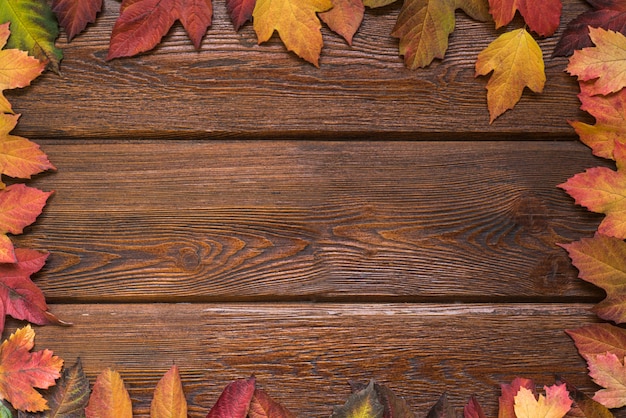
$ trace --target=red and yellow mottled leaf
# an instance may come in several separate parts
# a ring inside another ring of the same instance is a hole
[[[87,24],[95,22],[97,14],[101,11],[103,0],[83,0],[79,1],[73,0],[52,0],[52,10],[56,15],[60,25],[65,29],[69,41],[72,39],[86,28]]]
[[[363,19],[365,7],[362,0],[333,0],[333,7],[328,11],[320,13],[319,16],[323,22],[327,24],[329,28],[340,35],[351,45],[353,36],[360,26]]]
[[[295,415],[293,414],[283,406],[270,397],[266,392],[260,389],[256,389],[250,403],[248,414],[248,418],[295,418]]]
[[[156,387],[151,405],[150,414],[150,418],[187,418],[187,402],[183,390],[182,384],[177,366],[172,366],[159,382]]]
[[[29,56],[26,52],[15,49],[5,49],[0,51],[0,113],[12,113],[12,109],[10,104],[2,93],[4,90],[24,87],[29,85],[31,81],[41,74],[46,65],[35,58]],[[9,37],[9,23],[0,25],[0,49],[5,46]]]
[[[443,59],[448,46],[448,37],[453,32],[455,25],[455,9],[461,8],[474,18],[483,21],[489,19],[487,0],[405,0],[391,35],[400,39],[399,48],[400,55],[404,56],[405,65],[411,69],[428,66],[436,58]]]
[[[487,99],[491,122],[507,110],[512,109],[519,100],[525,87],[529,87],[533,92],[540,93],[543,89],[546,79],[542,52],[539,46],[530,34],[524,29],[518,29],[501,35],[479,54],[476,64],[476,76],[489,74],[494,71],[487,84]]]
[[[625,239],[626,235],[626,145],[616,142],[614,146],[613,154],[617,164],[617,172],[605,167],[596,167],[589,169],[582,173],[577,174],[558,186],[564,189],[568,194],[574,198],[576,203],[585,207],[591,211],[606,214],[605,218],[598,227],[598,232],[604,235]]]
[[[98,376],[95,383],[87,406],[85,409],[85,414],[86,418],[132,418],[132,404],[128,393],[121,377],[116,371],[107,368]]]
[[[521,387],[518,393],[515,397],[515,405],[514,407],[517,418],[561,418],[565,416],[570,409],[573,401],[570,398],[565,384],[564,384],[543,387],[547,396],[539,395],[537,400],[534,394],[529,388]]]
[[[378,396],[375,390],[375,382],[372,380],[367,387],[350,395],[344,406],[334,408],[331,418],[383,418],[384,406],[378,401]]]
[[[568,252],[573,264],[579,271],[579,278],[589,282],[605,290],[607,297],[593,308],[599,317],[619,323],[626,323],[626,243],[621,239],[609,237],[597,233],[593,238],[584,238],[579,241],[562,245]]]
[[[0,173],[15,178],[24,178],[29,179],[33,175],[56,168],[49,161],[47,157],[40,149],[38,145],[23,137],[15,136],[9,134],[15,127],[18,121],[19,115],[15,115],[0,113]],[[5,187],[0,181],[0,188]]]
[[[213,407],[208,413],[207,418],[246,418],[256,386],[256,381],[254,376],[247,379],[239,379],[227,385]]]
[[[565,381],[561,378],[557,379],[557,383],[565,383],[570,396],[574,402],[570,411],[566,416],[573,418],[614,418],[613,414],[603,405],[593,399],[570,383]]]
[[[35,332],[28,324],[26,327],[19,329],[0,345],[0,399],[7,399],[15,409],[33,412],[48,410],[47,402],[35,388],[46,389],[52,386],[60,376],[63,360],[56,356],[49,350],[30,352],[34,345]]]
[[[626,330],[616,326],[605,323],[587,325],[581,328],[566,330],[567,334],[573,339],[578,350],[581,356],[587,360],[592,356],[608,352],[612,352],[620,357],[626,356]]]
[[[235,28],[235,30],[239,30],[244,23],[252,19],[252,14],[257,0],[226,0],[226,4],[228,13]]]
[[[600,28],[589,28],[589,35],[595,46],[576,51],[570,59],[567,69],[569,73],[575,76],[581,81],[595,80],[593,84],[587,87],[589,94],[601,94],[605,95],[619,91],[626,86],[626,37],[620,33]]]
[[[626,368],[621,360],[613,353],[593,355],[588,359],[589,375],[595,383],[603,387],[603,389],[597,391],[593,398],[596,401],[609,408],[618,408],[626,405]]]
[[[516,418],[514,407],[515,403],[515,397],[522,387],[534,392],[534,385],[533,380],[517,377],[509,384],[501,384],[501,395],[499,398],[499,418]]]
[[[561,0],[543,0],[539,1],[531,0],[489,0],[490,7],[490,11],[496,24],[497,29],[511,22],[516,12],[519,11],[530,29],[541,36],[549,36],[553,34],[559,26],[562,7]]]
[[[269,40],[274,31],[278,31],[280,37],[287,49],[294,52],[300,57],[317,66],[323,43],[321,31],[321,23],[315,13],[329,10],[332,6],[332,0],[257,0],[253,13],[253,26],[260,44]]]
[[[176,20],[180,20],[196,48],[200,47],[201,41],[211,23],[212,13],[212,5],[211,0],[124,0],[120,7],[120,15],[115,24],[112,32],[107,60],[121,57],[132,56],[153,49],[169,31]]]

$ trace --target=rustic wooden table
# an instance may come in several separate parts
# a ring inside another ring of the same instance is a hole
[[[37,327],[37,348],[50,348],[70,364],[79,356],[91,383],[105,366],[119,370],[128,387],[137,417],[148,417],[153,387],[171,364],[179,365],[192,417],[204,417],[227,382],[255,374],[260,385],[300,417],[325,417],[349,395],[348,381],[375,378],[405,398],[421,417],[445,390],[458,412],[474,393],[490,416],[496,416],[500,384],[520,375],[550,385],[558,373],[590,394],[595,388],[566,330],[596,321],[589,308],[604,296],[600,290],[578,279],[565,251],[556,245],[592,235],[601,218],[579,207],[556,185],[586,168],[604,164],[579,142],[567,120],[591,120],[579,110],[576,81],[564,72],[567,59],[549,57],[566,23],[587,8],[582,0],[564,0],[562,24],[557,36],[541,41],[546,61],[547,83],[543,95],[526,92],[517,107],[489,125],[484,78],[474,78],[474,59],[498,32],[459,13],[447,58],[419,71],[405,70],[390,32],[400,7],[369,12],[351,47],[324,28],[325,43],[319,69],[286,52],[277,38],[259,47],[250,25],[235,33],[222,2],[215,1],[214,22],[198,53],[178,25],[154,52],[134,58],[105,62],[109,37],[120,4],[107,0],[98,21],[72,42],[58,41],[65,53],[61,76],[48,72],[27,89],[6,93],[21,118],[16,133],[38,142],[59,171],[38,177],[31,185],[56,192],[36,224],[15,240],[18,246],[51,251],[47,266],[35,277],[56,315],[75,324],[71,328]],[[5,335],[21,324],[10,320]]]

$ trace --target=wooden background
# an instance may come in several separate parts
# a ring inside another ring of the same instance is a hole
[[[153,386],[172,364],[179,365],[192,417],[204,417],[227,382],[255,374],[260,385],[300,417],[326,417],[349,396],[348,381],[375,378],[405,398],[421,418],[445,390],[458,413],[474,393],[490,416],[496,416],[500,384],[522,375],[547,386],[558,373],[591,394],[596,389],[565,330],[597,321],[589,309],[604,296],[600,290],[579,280],[564,250],[555,245],[591,236],[602,218],[578,207],[557,185],[586,168],[605,164],[578,141],[567,120],[592,120],[579,109],[576,81],[564,72],[567,59],[550,57],[565,24],[587,8],[583,0],[564,0],[561,30],[553,37],[540,41],[546,61],[547,83],[543,95],[526,92],[517,107],[489,125],[484,77],[474,78],[475,56],[499,34],[491,25],[474,22],[459,12],[447,57],[420,71],[407,70],[397,52],[397,41],[389,36],[400,7],[396,5],[368,12],[351,48],[324,27],[325,45],[318,69],[287,53],[277,37],[259,47],[251,25],[234,32],[222,1],[215,1],[214,22],[198,52],[178,24],[155,51],[135,58],[105,61],[109,37],[120,3],[108,0],[97,22],[72,42],[58,40],[65,53],[60,75],[46,73],[29,88],[6,94],[22,117],[15,133],[39,142],[59,171],[37,177],[31,185],[56,192],[36,224],[14,240],[20,246],[51,251],[49,262],[35,280],[47,296],[52,312],[75,325],[69,328],[37,327],[37,348],[50,348],[70,364],[80,357],[91,383],[105,366],[119,370],[130,392],[137,417],[148,417]],[[9,320],[8,333],[22,324]]]

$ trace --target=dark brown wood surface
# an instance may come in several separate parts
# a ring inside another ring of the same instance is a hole
[[[16,132],[38,142],[59,171],[38,176],[28,184],[55,192],[38,222],[13,239],[18,246],[51,251],[47,265],[33,279],[44,291],[52,311],[73,327],[37,327],[37,348],[50,348],[70,364],[80,357],[91,383],[106,366],[120,371],[130,391],[137,417],[148,417],[151,393],[161,375],[173,364],[180,366],[191,417],[204,417],[227,382],[255,374],[259,383],[300,417],[325,417],[349,395],[349,380],[379,379],[405,398],[421,418],[445,390],[458,413],[474,393],[491,417],[497,414],[499,385],[519,376],[535,379],[538,385],[551,384],[558,373],[590,394],[596,389],[565,330],[598,321],[589,309],[605,294],[579,279],[564,250],[557,245],[592,235],[603,216],[579,208],[557,185],[586,168],[610,164],[595,157],[577,139],[567,120],[592,120],[578,109],[576,81],[564,72],[567,59],[549,57],[566,23],[588,7],[583,0],[564,0],[561,30],[553,37],[540,40],[546,61],[547,83],[543,95],[525,93],[520,103],[490,126],[486,104],[485,77],[474,78],[475,57],[500,31],[459,14],[447,57],[418,72],[405,69],[390,32],[400,6],[368,12],[351,48],[324,27],[325,46],[318,69],[287,53],[277,37],[260,47],[249,24],[237,34],[228,23],[224,2],[214,2],[215,18],[199,52],[195,50],[178,24],[155,51],[133,58],[105,61],[110,34],[120,3],[108,0],[97,22],[72,42],[58,41],[65,53],[60,75],[45,73],[31,88],[6,92],[16,111],[23,114]],[[10,319],[4,336],[22,324]]]

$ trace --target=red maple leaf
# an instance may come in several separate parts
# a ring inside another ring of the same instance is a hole
[[[575,50],[579,50],[593,45],[589,33],[589,27],[606,29],[622,33],[626,36],[626,2],[619,0],[586,0],[595,8],[583,13],[568,23],[564,32],[561,38],[554,49],[553,56],[570,56]]]
[[[516,10],[519,10],[526,23],[530,29],[541,36],[550,36],[555,32],[559,25],[562,6],[561,0],[543,0],[539,1],[529,0],[489,0],[490,10],[496,24],[497,29],[511,22],[515,15]]]
[[[65,29],[69,41],[86,28],[87,24],[95,22],[97,13],[101,11],[103,0],[83,0],[79,1],[73,0],[52,0],[52,9],[55,13],[60,25]]]
[[[235,28],[237,30],[246,22],[252,19],[252,14],[257,0],[226,0],[226,4],[228,13]]]
[[[196,49],[200,48],[201,41],[211,23],[212,13],[212,7],[211,0],[124,0],[120,7],[120,15],[115,24],[112,32],[107,60],[121,57],[132,56],[150,50],[155,47],[170,29],[176,20],[180,21],[191,39]]]

